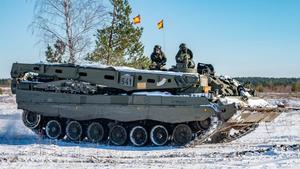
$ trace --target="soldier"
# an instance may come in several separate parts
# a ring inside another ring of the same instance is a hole
[[[151,59],[152,65],[151,63],[150,69],[155,70],[165,70],[164,65],[165,67],[166,63],[167,60],[165,56],[164,52],[162,52],[161,47],[162,46],[156,45],[154,46],[154,50],[152,54],[151,55]]]
[[[186,47],[186,44],[182,43],[181,45],[180,43],[178,54],[177,52],[176,59],[176,63],[184,63],[185,65],[185,67],[190,68],[194,68],[195,66],[195,65],[192,59],[193,59],[193,54],[191,50]]]

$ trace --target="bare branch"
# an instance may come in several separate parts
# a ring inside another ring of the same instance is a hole
[[[58,39],[62,41],[66,45],[67,59],[69,62],[74,63],[79,56],[78,55],[89,53],[88,52],[94,32],[98,28],[102,27],[104,22],[107,15],[105,8],[99,0],[79,0],[81,1],[73,0],[36,0],[35,9],[35,16],[33,21],[30,26],[35,34],[39,36],[44,39],[45,45],[54,44]]]

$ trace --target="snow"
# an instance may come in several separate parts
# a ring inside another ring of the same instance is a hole
[[[247,100],[249,106],[252,107],[264,107],[273,106],[266,101],[267,100],[261,99],[251,99],[251,98]]]
[[[212,95],[208,93],[199,93],[185,94],[177,95],[173,95],[169,92],[162,92],[158,91],[155,91],[151,92],[135,92],[131,94],[136,95],[152,96],[164,96],[170,97],[172,96],[177,97],[181,96],[179,97],[201,97],[212,98]]]
[[[152,70],[140,69],[136,69],[131,67],[121,66],[112,66],[100,64],[85,63],[87,64],[83,64],[77,65],[75,66],[79,66],[87,68],[98,68],[102,69],[107,68],[112,68],[119,71],[134,73],[147,73],[152,74],[169,75],[173,75],[182,76],[184,74],[188,74],[198,76],[198,73],[188,73],[178,72],[168,71]],[[53,63],[54,64],[48,63],[45,65],[50,65],[61,66],[61,64]],[[36,63],[39,64],[45,64],[43,63]]]
[[[242,97],[234,97],[228,96],[230,97],[226,97],[220,98],[220,101],[227,104],[231,104],[234,103],[242,107],[250,107],[254,108],[261,107],[275,107],[277,106],[276,102],[268,102],[264,99],[255,97],[249,97],[248,100],[244,101],[240,98]]]
[[[137,95],[152,96],[172,96],[172,94],[168,92],[162,92],[156,91],[154,92],[134,92],[133,95]]]
[[[232,82],[237,88],[240,84],[238,81],[227,75],[220,75],[219,78],[224,81]]]
[[[263,123],[253,132],[248,135],[230,143],[200,145],[194,148],[154,147],[142,147],[140,148],[128,146],[119,147],[115,146],[84,143],[73,143],[61,141],[53,141],[46,139],[41,139],[23,125],[21,121],[21,110],[17,109],[14,97],[9,95],[0,95],[0,163],[1,169],[8,168],[113,168],[179,168],[263,168],[300,168],[300,151],[299,147],[300,141],[300,112],[295,111],[287,113],[282,113],[273,123]],[[300,105],[300,99],[289,99],[285,102]],[[270,102],[274,102],[273,98]]]
[[[135,73],[145,73],[152,74],[167,75],[171,75],[180,76],[189,74],[191,75],[198,76],[198,73],[186,73],[180,72],[168,71],[152,70],[141,69],[137,69],[130,67],[120,66],[122,67],[112,67],[115,69],[119,71]]]

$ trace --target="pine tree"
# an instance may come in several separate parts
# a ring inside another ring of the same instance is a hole
[[[111,19],[110,25],[102,29],[97,30],[96,41],[96,49],[85,59],[94,62],[98,62],[102,64],[117,66],[123,65],[130,66],[137,68],[145,68],[149,66],[150,62],[148,57],[144,56],[144,47],[140,40],[141,36],[143,32],[143,28],[135,27],[130,19],[130,15],[132,11],[130,6],[127,0],[110,0],[110,2],[113,7],[113,11],[110,13]]]
[[[149,58],[147,56],[141,55],[142,56],[132,57],[129,59],[127,61],[124,65],[130,67],[132,67],[140,69],[148,69],[151,64],[151,62]]]
[[[46,61],[50,63],[60,63],[65,62],[67,61],[63,61],[63,56],[65,53],[65,49],[66,47],[63,41],[59,40],[58,39],[54,45],[53,44],[55,51],[54,51],[52,47],[48,44],[47,48],[45,52],[46,57]]]

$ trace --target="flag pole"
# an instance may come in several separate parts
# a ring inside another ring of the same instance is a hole
[[[164,18],[163,29],[163,46],[165,53],[166,51],[166,29],[165,24],[165,20]]]
[[[163,49],[166,50],[166,41],[165,38],[166,40],[165,35],[166,37],[165,33],[166,35],[164,23],[164,19],[161,19],[157,24],[157,28],[161,31],[162,31],[162,43],[161,41]],[[163,30],[161,30],[162,28]]]

